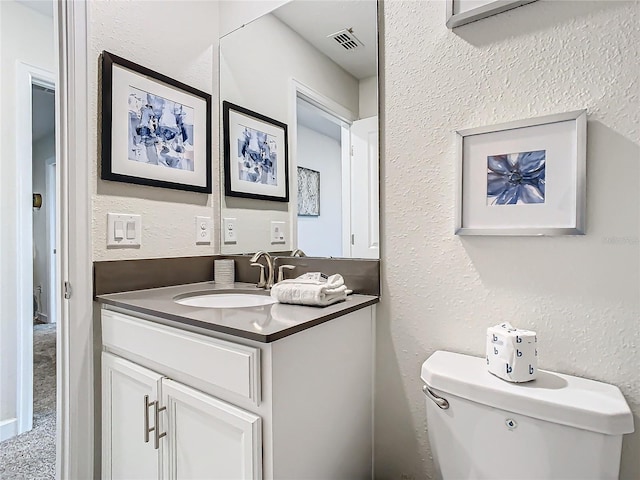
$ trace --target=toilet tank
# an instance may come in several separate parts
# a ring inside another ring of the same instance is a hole
[[[618,479],[623,434],[634,431],[632,414],[619,389],[615,386],[582,378],[540,370],[535,381],[524,383],[509,383],[487,372],[485,359],[438,350],[423,364],[421,377],[425,384],[428,433],[434,461],[441,477],[446,480],[461,479],[581,479]]]

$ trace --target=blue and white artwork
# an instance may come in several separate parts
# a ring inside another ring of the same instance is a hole
[[[487,205],[541,204],[545,202],[545,184],[546,150],[539,150],[488,156],[487,160],[488,171],[487,182]]]
[[[276,137],[267,133],[245,126],[237,138],[238,174],[239,180],[254,183],[277,186],[277,146]]]
[[[182,170],[194,171],[194,112],[193,108],[133,87],[129,86],[128,108],[129,114],[129,160]]]

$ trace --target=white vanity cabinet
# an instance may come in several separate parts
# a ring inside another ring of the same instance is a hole
[[[102,307],[102,478],[181,479],[372,479],[373,335],[374,306],[368,306],[269,343],[264,343],[132,312],[116,307]]]
[[[102,429],[103,441],[102,472],[103,478],[123,479],[128,478],[148,479],[159,478],[161,469],[160,451],[154,448],[154,435],[148,430],[153,423],[155,400],[159,398],[160,386],[162,375],[108,353],[102,353]]]
[[[229,479],[261,479],[260,417],[232,406],[213,397],[162,376],[155,372],[104,351],[102,355],[103,422],[103,443],[102,474],[105,479],[182,479],[186,478]]]

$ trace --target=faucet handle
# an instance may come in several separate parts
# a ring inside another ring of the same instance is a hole
[[[284,280],[284,269],[292,270],[296,267],[292,265],[288,265],[284,264],[286,265],[281,265],[278,270],[278,280],[276,281],[280,282]]]
[[[260,272],[259,281],[256,286],[258,287],[256,288],[265,288],[267,284],[265,277],[265,267],[263,264],[259,263],[251,263],[252,268],[253,267],[260,267]]]

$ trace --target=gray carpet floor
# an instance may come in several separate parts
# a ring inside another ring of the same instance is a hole
[[[34,417],[32,430],[4,442],[0,443],[0,480],[47,480],[55,478],[55,453],[56,417],[56,324],[42,324],[34,326]]]

